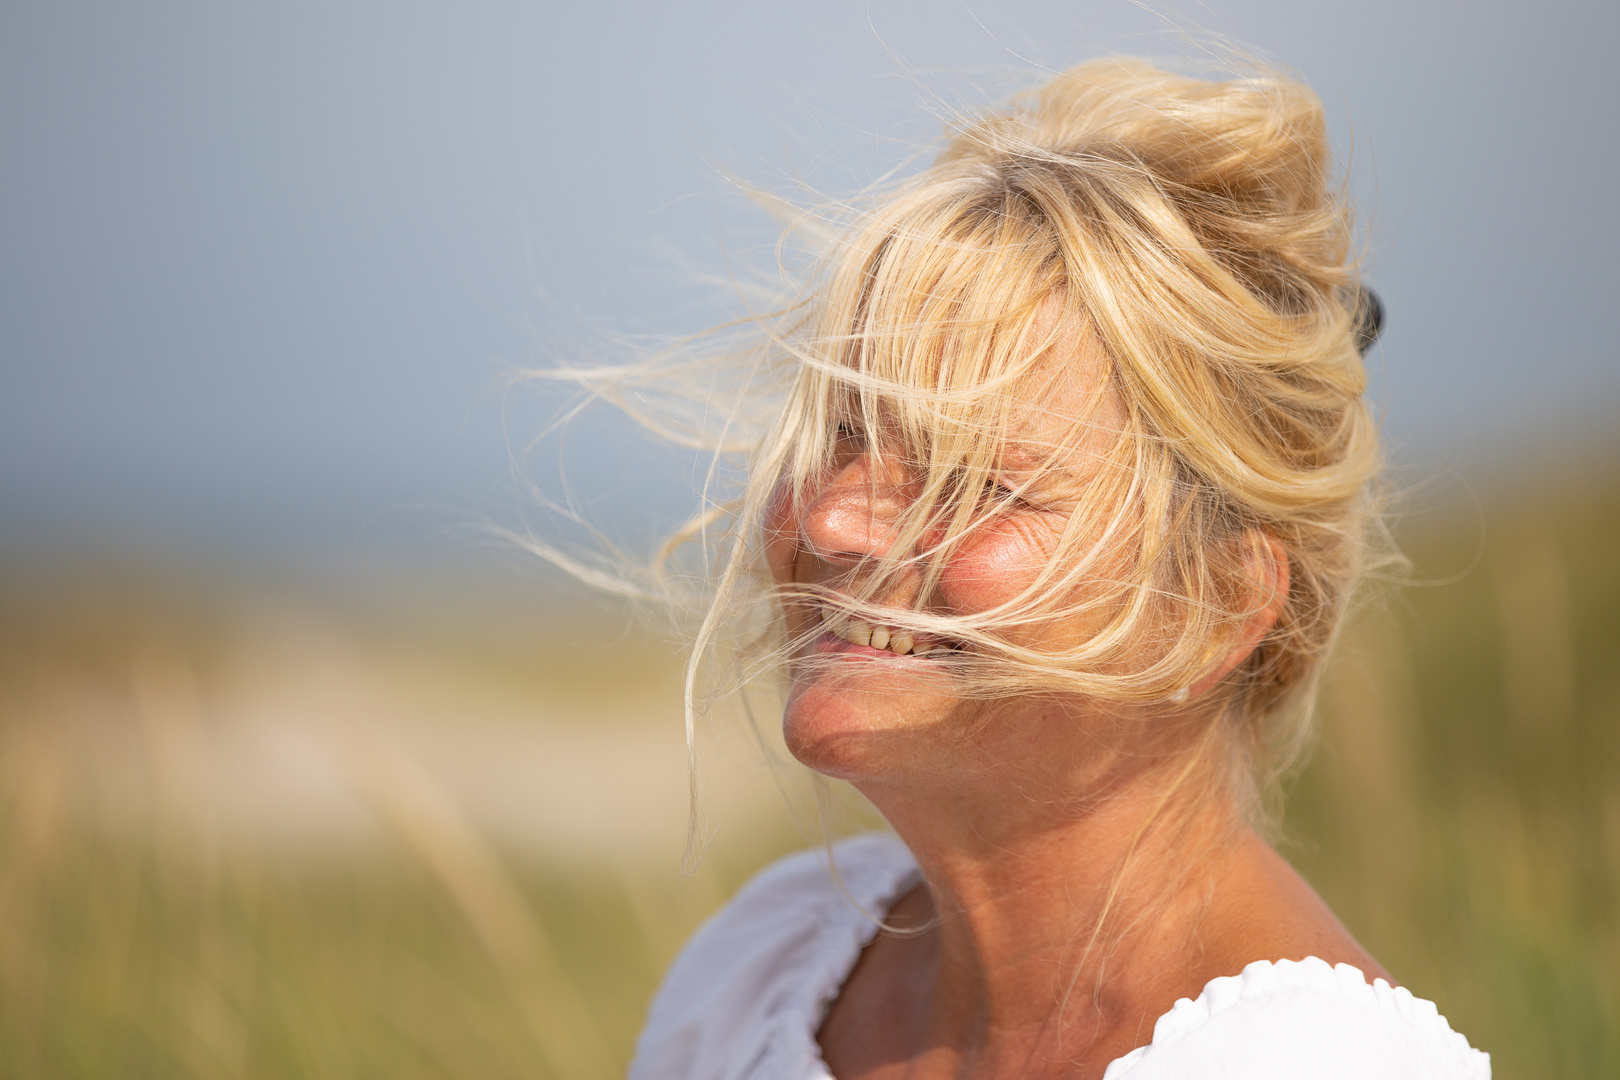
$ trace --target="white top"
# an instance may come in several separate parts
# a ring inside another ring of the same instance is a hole
[[[785,858],[760,873],[698,931],[675,961],[652,1004],[629,1075],[634,1080],[832,1080],[814,1037],[824,1016],[888,908],[920,879],[908,850],[892,836],[873,834],[837,844],[835,860],[846,894],[827,871],[825,852],[816,849]],[[1103,1080],[1353,1080],[1490,1080],[1490,1058],[1452,1030],[1433,1004],[1379,979],[1369,985],[1359,969],[1310,957],[1302,961],[1256,961],[1237,975],[1211,980],[1197,1000],[1182,999],[1156,1022],[1152,1042],[1111,1062]]]

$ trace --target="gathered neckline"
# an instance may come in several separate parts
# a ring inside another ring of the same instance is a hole
[[[1307,988],[1327,991],[1391,1010],[1413,1026],[1428,1029],[1459,1053],[1475,1053],[1464,1036],[1452,1030],[1435,1004],[1379,977],[1369,980],[1361,969],[1348,963],[1331,964],[1315,955],[1298,960],[1262,959],[1247,964],[1239,973],[1209,979],[1197,998],[1183,997],[1155,1020],[1152,1040],[1113,1059],[1104,1070],[1103,1080],[1120,1080],[1155,1048],[1175,1042],[1235,1005],[1282,992]],[[922,878],[914,860],[899,839],[882,833],[853,838],[838,845],[836,863],[849,866],[850,878],[840,874],[844,887],[838,891],[838,903],[823,923],[817,953],[823,960],[820,978],[806,982],[808,997],[794,1018],[783,1017],[798,1028],[796,1034],[809,1043],[805,1048],[822,1075],[815,1080],[835,1080],[823,1057],[816,1034],[859,959],[876,934],[883,916]]]

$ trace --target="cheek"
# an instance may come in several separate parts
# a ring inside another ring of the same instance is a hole
[[[765,559],[772,578],[780,584],[791,584],[795,579],[795,563],[799,548],[798,531],[799,509],[792,496],[791,485],[783,481],[776,484],[766,505],[761,524]]]
[[[965,615],[982,611],[1013,598],[1037,578],[1049,559],[1056,543],[1051,527],[1037,517],[1032,515],[989,523],[963,544],[951,559],[940,579],[940,597],[951,611]]]

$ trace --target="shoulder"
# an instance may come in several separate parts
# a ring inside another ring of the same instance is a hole
[[[896,890],[916,872],[906,847],[890,835],[874,834],[843,841],[832,848],[833,875],[827,849],[813,849],[788,856],[761,871],[695,933],[673,963],[651,1005],[631,1070],[632,1080],[747,1075],[777,1030],[803,1030],[806,1053],[812,1048],[814,1027],[824,1004],[834,996]]]
[[[1434,1004],[1380,979],[1368,983],[1359,969],[1310,957],[1302,961],[1255,962],[1239,975],[1212,980],[1197,1000],[1183,999],[1157,1021],[1152,1042],[1111,1063],[1104,1080],[1179,1080],[1183,1078],[1243,1077],[1247,1080],[1268,1080],[1308,1076],[1316,1080],[1364,1080],[1371,1077],[1405,1080],[1490,1080],[1489,1055],[1470,1047],[1465,1037],[1453,1031]]]

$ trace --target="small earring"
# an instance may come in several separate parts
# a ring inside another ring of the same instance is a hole
[[[1172,694],[1169,699],[1172,703],[1181,704],[1187,702],[1190,697],[1190,686],[1183,686]]]

